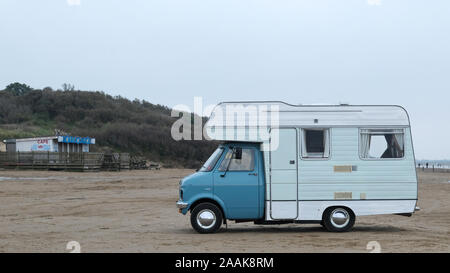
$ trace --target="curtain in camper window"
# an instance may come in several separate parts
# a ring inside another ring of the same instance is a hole
[[[404,133],[403,129],[360,129],[360,154],[361,158],[371,158],[375,159],[392,158],[402,158],[404,155]],[[384,136],[385,141],[385,149],[383,153],[379,156],[372,157],[372,150],[376,148],[371,146],[372,138],[376,136]]]
[[[330,149],[329,145],[330,143],[329,134],[329,130],[327,129],[328,130],[324,130],[324,152],[323,156],[324,158],[328,158],[330,153]]]
[[[302,146],[301,153],[303,158],[308,157],[308,155],[306,147],[307,143],[306,138],[306,134],[305,130],[303,130],[302,135]]]
[[[391,150],[390,156],[393,158],[401,158],[403,157],[404,149],[404,140],[403,133],[397,133],[389,135],[391,136],[390,143],[388,140],[389,146],[389,147]]]
[[[403,132],[399,133],[395,133],[394,135],[395,139],[399,146],[401,150],[402,155],[403,157],[404,149],[404,136]]]
[[[361,157],[363,158],[367,158],[369,157],[370,143],[370,134],[366,133],[363,133],[361,134],[360,143]]]

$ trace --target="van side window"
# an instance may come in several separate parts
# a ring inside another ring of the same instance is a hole
[[[253,149],[246,148],[242,148],[242,158],[240,159],[236,159],[234,154],[232,160],[231,157],[232,157],[233,152],[230,148],[226,155],[219,168],[219,171],[225,171],[229,163],[229,165],[229,167],[228,171],[253,171],[254,169],[254,161],[255,161]],[[231,164],[229,162],[231,158],[231,160]]]
[[[329,129],[302,129],[302,158],[328,158],[330,153],[330,146],[329,144],[330,140],[329,133]]]
[[[363,159],[374,159],[397,158],[404,158],[404,133],[403,129],[360,129],[360,143],[359,147],[360,153],[360,157]]]

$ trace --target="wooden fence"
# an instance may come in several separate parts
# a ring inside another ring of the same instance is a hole
[[[125,153],[115,153],[107,155],[103,153],[87,153],[43,152],[16,152],[12,153],[8,152],[0,152],[0,168],[15,169],[30,169],[53,170],[76,170],[80,171],[95,170],[118,170],[129,169],[130,164],[129,159],[129,154]]]

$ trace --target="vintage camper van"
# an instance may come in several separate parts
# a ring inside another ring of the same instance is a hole
[[[228,102],[217,105],[205,126],[208,137],[222,142],[205,163],[197,172],[181,180],[177,206],[182,214],[190,213],[192,227],[200,233],[211,233],[216,231],[228,220],[239,222],[251,221],[257,224],[318,223],[330,231],[341,232],[351,230],[357,216],[385,214],[412,215],[417,208],[418,192],[414,153],[409,118],[405,109],[399,106],[359,105],[293,105],[281,102]]]

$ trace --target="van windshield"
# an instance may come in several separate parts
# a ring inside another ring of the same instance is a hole
[[[201,172],[208,172],[212,170],[216,164],[222,154],[224,149],[223,147],[218,147],[214,152],[208,159],[205,163],[199,170]]]

